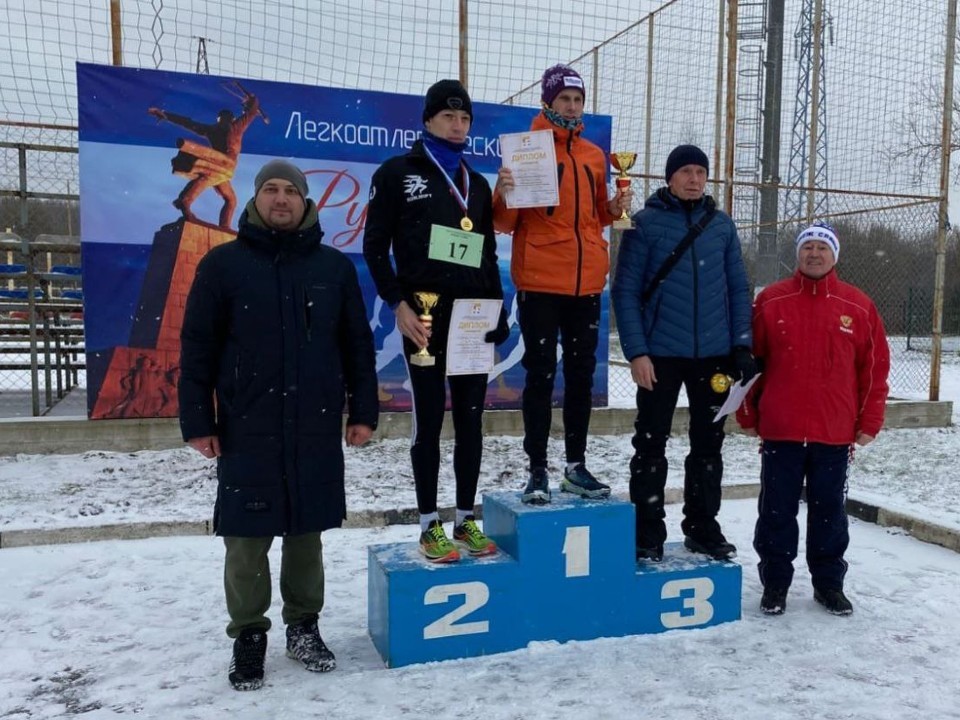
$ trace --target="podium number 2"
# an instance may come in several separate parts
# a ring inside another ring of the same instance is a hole
[[[661,621],[664,627],[670,629],[700,625],[708,623],[714,616],[714,607],[709,601],[714,591],[714,582],[708,578],[687,578],[665,582],[661,590],[661,599],[668,599],[683,598],[683,612],[667,612],[661,613]],[[685,590],[688,594],[684,596]]]
[[[464,603],[423,628],[423,638],[426,640],[463,635],[485,633],[489,631],[489,621],[483,621],[455,624],[461,619],[488,603],[490,593],[487,584],[480,582],[468,582],[455,584],[433,586],[426,591],[424,598],[424,605],[444,604],[448,602],[452,596],[464,595]]]

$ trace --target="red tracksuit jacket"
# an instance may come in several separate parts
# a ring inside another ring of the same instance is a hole
[[[823,278],[814,281],[799,272],[764,289],[756,299],[753,311],[754,354],[763,361],[763,374],[736,415],[743,428],[757,428],[761,439],[813,442],[836,445],[852,444],[860,431],[875,437],[882,426],[888,389],[889,349],[882,321],[874,304],[867,295],[852,285],[842,282],[833,270]]]

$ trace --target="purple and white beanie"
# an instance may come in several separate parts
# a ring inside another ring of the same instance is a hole
[[[549,107],[558,95],[564,90],[570,88],[577,89],[586,97],[584,80],[573,68],[562,64],[558,64],[547,69],[543,74],[541,82],[541,99],[544,104]]]

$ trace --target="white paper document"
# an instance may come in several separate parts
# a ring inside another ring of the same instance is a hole
[[[740,406],[751,388],[761,375],[758,372],[750,381],[745,384],[741,382],[734,383],[731,387],[727,398],[714,418],[712,422],[716,422],[727,415],[735,412]]]
[[[511,169],[515,185],[504,197],[508,208],[549,207],[559,205],[558,177],[553,134],[550,130],[503,134],[499,136],[503,167]]]
[[[455,299],[453,306],[448,335],[446,359],[446,375],[487,374],[492,371],[494,364],[494,344],[485,342],[485,333],[497,329],[502,301],[498,299]]]

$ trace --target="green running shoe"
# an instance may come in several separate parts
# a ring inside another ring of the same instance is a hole
[[[497,552],[497,545],[481,531],[477,525],[474,516],[468,514],[462,523],[453,529],[453,538],[455,542],[465,548],[471,556],[484,556],[493,554]]]
[[[460,555],[453,543],[446,536],[441,523],[436,519],[429,524],[428,529],[421,534],[419,543],[420,551],[428,561],[436,563],[447,563],[459,561]]]

